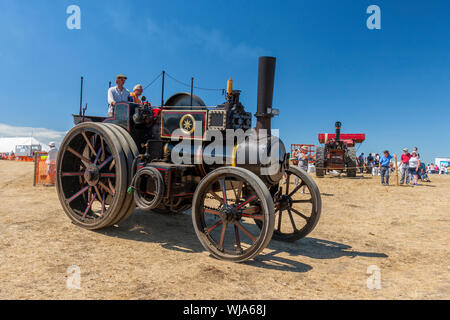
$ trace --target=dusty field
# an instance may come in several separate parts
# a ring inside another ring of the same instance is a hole
[[[328,177],[317,180],[322,194],[323,207],[321,220],[310,236],[295,243],[271,242],[261,255],[254,260],[243,264],[236,264],[215,260],[206,253],[195,236],[189,214],[175,215],[163,215],[136,211],[130,219],[120,226],[97,232],[87,231],[73,225],[62,211],[54,188],[32,187],[33,164],[7,161],[0,161],[0,299],[9,299],[251,299],[450,299],[450,285],[449,239],[450,233],[450,177],[432,176],[432,182],[415,187],[382,187],[378,178],[367,177],[354,179]],[[77,264],[81,271],[81,289],[66,289],[67,267]],[[368,267],[373,265],[379,267],[381,278],[381,289],[369,289],[366,284]]]

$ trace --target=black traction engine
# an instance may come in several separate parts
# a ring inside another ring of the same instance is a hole
[[[146,211],[180,213],[192,208],[192,220],[195,231],[201,243],[214,257],[239,262],[253,258],[265,248],[273,236],[276,240],[293,241],[304,237],[312,231],[318,222],[321,211],[321,197],[317,185],[307,173],[298,168],[289,166],[289,157],[281,140],[271,134],[271,119],[275,113],[272,108],[275,65],[275,57],[259,57],[257,119],[256,127],[252,129],[252,116],[239,101],[240,90],[233,90],[231,80],[227,82],[226,102],[209,108],[198,96],[187,93],[176,93],[160,106],[151,106],[145,101],[141,104],[126,102],[116,103],[112,118],[74,115],[75,126],[67,133],[61,145],[57,161],[56,185],[59,198],[65,213],[75,224],[87,229],[99,229],[119,224],[130,216],[136,208]]]

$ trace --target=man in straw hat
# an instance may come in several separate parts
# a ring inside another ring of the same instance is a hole
[[[116,76],[116,86],[109,88],[108,93],[108,116],[110,117],[113,115],[114,109],[115,104],[118,102],[128,101],[128,97],[130,96],[130,92],[124,86],[124,85],[127,78],[125,75],[120,74]]]
[[[408,151],[408,148],[404,148],[403,151],[403,155],[402,153],[401,157],[400,174],[401,172],[400,184],[404,184],[406,178],[406,184],[409,184],[410,177],[409,166],[409,161],[411,157],[411,155]]]

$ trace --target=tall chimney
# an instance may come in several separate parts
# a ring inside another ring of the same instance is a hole
[[[263,56],[264,57],[259,57],[258,74],[257,108],[257,113],[254,115],[257,119],[256,129],[266,129],[270,135],[271,123],[271,119],[273,116],[273,114],[268,112],[272,107],[273,94],[274,84],[274,79],[276,59],[275,57],[271,57]]]
[[[341,122],[337,121],[335,124],[336,133],[335,136],[335,141],[340,141],[340,135],[341,125],[342,127]]]

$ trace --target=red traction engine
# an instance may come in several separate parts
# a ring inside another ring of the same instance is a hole
[[[340,134],[341,122],[335,122],[336,134],[320,133],[318,136],[319,142],[325,145],[317,147],[316,160],[316,177],[322,177],[326,174],[327,170],[335,170],[341,172],[346,172],[348,177],[355,177],[357,169],[357,161],[355,143],[362,143],[365,139],[365,134]]]

